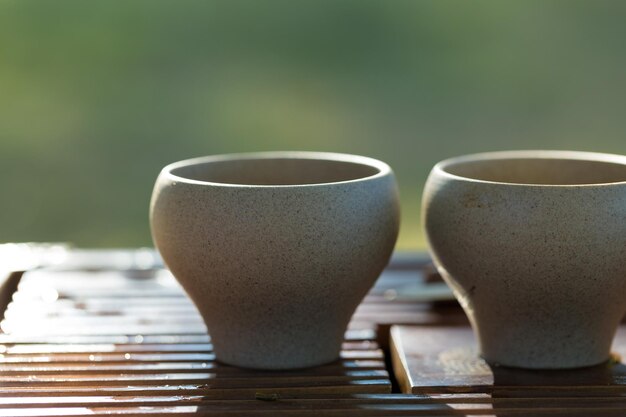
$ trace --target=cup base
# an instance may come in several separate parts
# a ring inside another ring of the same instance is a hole
[[[299,358],[295,360],[291,358],[279,358],[279,360],[272,358],[257,357],[245,355],[241,356],[235,355],[216,355],[216,360],[220,363],[231,366],[248,369],[266,371],[274,370],[277,371],[285,371],[311,368],[328,364],[336,361],[340,358],[338,353],[325,357]]]
[[[536,361],[538,362],[530,362],[526,361],[522,362],[518,362],[514,360],[507,359],[503,360],[498,360],[489,358],[481,354],[481,358],[485,360],[491,367],[501,367],[514,369],[531,370],[539,371],[543,370],[548,371],[569,370],[594,367],[608,362],[613,359],[611,355],[599,360],[592,360],[584,362],[578,361],[574,363],[568,363],[562,362],[556,363]]]

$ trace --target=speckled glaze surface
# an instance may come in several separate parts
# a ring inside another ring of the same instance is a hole
[[[626,156],[579,152],[555,151],[512,151],[471,155],[447,160],[436,165],[429,176],[423,196],[423,221],[432,253],[441,273],[466,311],[477,335],[483,356],[490,363],[527,368],[554,369],[590,366],[607,360],[615,331],[626,309]]]
[[[393,172],[385,163],[370,158],[341,154],[304,152],[272,152],[213,156],[179,162],[165,167],[156,181],[150,208],[150,216],[153,239],[165,262],[199,309],[209,330],[218,360],[237,366],[262,369],[290,369],[320,365],[337,359],[347,325],[355,309],[388,262],[397,237],[399,221],[398,192]]]

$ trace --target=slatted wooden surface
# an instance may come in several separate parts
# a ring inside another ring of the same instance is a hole
[[[445,415],[518,416],[626,416],[626,394],[621,387],[626,377],[619,368],[579,376],[579,384],[557,383],[559,376],[514,382],[519,375],[508,376],[508,383],[502,384],[502,373],[481,375],[472,381],[465,368],[482,369],[473,358],[448,348],[472,344],[465,316],[433,273],[424,255],[396,258],[356,312],[348,330],[340,361],[317,368],[290,372],[260,372],[225,366],[215,361],[209,336],[198,314],[171,276],[156,265],[137,265],[136,256],[123,251],[88,253],[86,264],[82,255],[62,266],[25,274],[0,326],[0,416],[122,415],[126,416],[191,415],[279,416],[292,415],[357,416],[441,416]],[[404,352],[431,362],[418,364],[422,379],[415,379],[407,390],[407,371],[396,360],[397,379],[409,394],[402,394],[390,369],[389,327],[395,344],[401,339]],[[434,359],[443,352],[453,373],[442,373]],[[415,338],[405,337],[404,329],[420,329],[422,333]],[[424,330],[439,336],[427,339]],[[139,255],[152,259],[145,251]],[[398,323],[410,326],[393,327]]]

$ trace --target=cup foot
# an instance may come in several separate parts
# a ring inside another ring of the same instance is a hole
[[[588,349],[569,349],[563,346],[559,349],[548,346],[525,345],[518,342],[514,348],[509,345],[509,349],[504,348],[500,344],[496,348],[484,345],[483,344],[481,356],[486,362],[492,366],[499,366],[513,368],[536,370],[560,370],[582,368],[595,366],[606,362],[610,360],[611,356],[608,350],[597,351],[593,352]]]
[[[217,361],[226,365],[255,370],[275,370],[280,371],[295,370],[315,367],[325,365],[336,361],[340,358],[338,353],[326,357],[294,358],[271,358],[257,357],[246,355],[216,355]]]
[[[537,361],[516,361],[518,360],[508,358],[503,360],[492,359],[481,354],[481,358],[485,360],[491,367],[502,367],[514,369],[537,370],[564,370],[586,368],[597,366],[609,362],[613,358],[609,355],[600,359],[596,359],[587,361],[565,362]]]

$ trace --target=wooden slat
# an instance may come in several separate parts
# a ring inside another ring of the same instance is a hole
[[[217,403],[186,404],[182,399],[179,405],[171,406],[150,403],[139,406],[101,406],[93,405],[69,407],[65,404],[52,408],[20,408],[0,409],[0,416],[34,416],[77,415],[116,415],[137,416],[154,415],[203,416],[283,416],[287,415],[346,416],[437,416],[445,415],[504,416],[589,416],[591,412],[598,416],[624,416],[623,404],[616,404],[599,407],[593,405],[575,404],[571,407],[562,408],[535,406],[509,406],[495,409],[489,404],[469,404],[456,408],[443,404],[420,404],[410,403],[406,404],[390,403],[370,403],[359,398],[358,402],[337,404],[332,401],[307,402],[303,400],[289,401],[237,401],[238,408],[233,408],[233,402]]]

